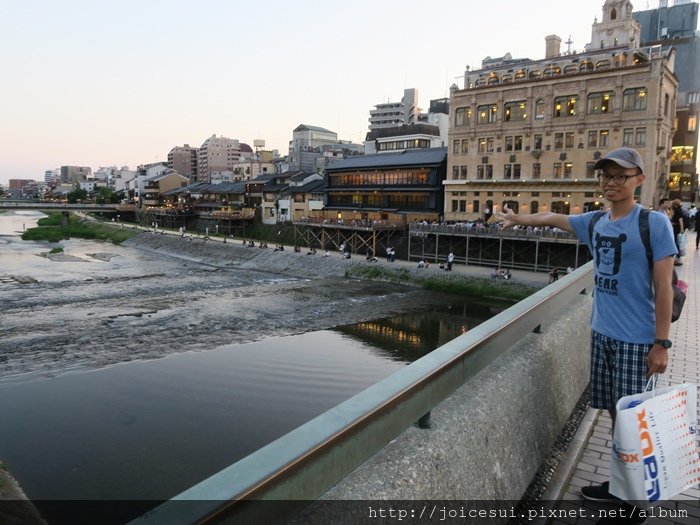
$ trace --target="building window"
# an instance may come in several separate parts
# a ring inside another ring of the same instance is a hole
[[[540,150],[542,149],[542,135],[540,134],[535,134],[534,137],[534,145],[533,149]]]
[[[477,179],[480,180],[484,179],[485,167],[484,165],[478,165],[477,168]]]
[[[459,166],[453,166],[452,171],[452,179],[454,180],[458,180],[459,178]]]
[[[494,152],[494,137],[484,137],[478,139],[478,153]]]
[[[555,133],[554,144],[554,148],[557,149],[561,149],[563,148],[563,144],[564,134],[560,132],[559,133]]]
[[[543,99],[538,99],[535,104],[535,119],[544,119],[544,114],[545,104]]]
[[[568,96],[558,97],[554,99],[554,117],[566,117],[575,116],[577,113],[577,109],[578,95],[570,95]]]
[[[668,94],[665,94],[664,97],[664,116],[668,116],[669,109],[670,103],[670,98]]]
[[[505,151],[513,151],[513,138],[512,136],[509,136],[505,137]]]
[[[494,150],[494,138],[492,137],[488,137],[486,143],[486,152],[493,152]]]
[[[459,154],[460,150],[460,141],[458,140],[454,140],[453,143],[453,154]]]
[[[595,170],[592,168],[595,164],[595,162],[587,162],[586,165],[586,170],[585,177],[591,179],[595,178]]]
[[[697,116],[695,115],[690,115],[688,118],[688,132],[695,132],[697,129]]]
[[[522,151],[523,147],[523,139],[522,135],[518,135],[514,136],[514,150],[517,151]]]
[[[512,177],[514,179],[520,179],[521,173],[521,165],[519,164],[513,164]]]
[[[475,213],[479,213],[479,205],[480,201],[476,199],[472,201],[472,212]]]
[[[555,179],[559,179],[562,178],[562,164],[559,162],[553,164],[553,174]]]
[[[588,147],[591,148],[595,148],[597,147],[597,143],[598,131],[589,131],[588,134]]]
[[[623,93],[623,111],[630,111],[645,110],[646,108],[647,88],[632,88],[630,89],[626,89]]]
[[[636,128],[635,133],[635,145],[638,146],[645,146],[646,144],[646,128]]]
[[[598,145],[600,148],[604,148],[608,146],[609,132],[609,130],[600,130],[599,135]]]
[[[574,148],[574,132],[566,132],[565,135],[565,148],[570,148],[568,149]]]
[[[633,144],[634,129],[632,128],[625,128],[623,131],[623,146],[632,146]]]
[[[478,152],[481,153],[485,153],[486,151],[486,138],[482,138],[484,137],[478,139]]]
[[[539,163],[533,163],[532,168],[532,178],[535,179],[539,179],[541,176],[541,164]]]
[[[462,139],[461,144],[461,153],[464,154],[468,154],[468,140],[466,139]]]
[[[573,172],[573,163],[571,162],[565,162],[564,165],[564,178],[568,179],[572,178]]]
[[[538,213],[539,208],[539,204],[538,201],[534,200],[530,202],[530,212],[531,214]]]
[[[467,178],[467,166],[460,166],[460,179],[462,180],[466,180]]]
[[[493,179],[493,165],[477,165],[477,179]]]
[[[512,171],[512,165],[510,164],[505,164],[504,167],[504,179],[508,180],[511,179]]]
[[[513,102],[508,102],[504,104],[504,121],[521,121],[526,119],[526,101],[515,101]]]
[[[455,112],[455,127],[463,127],[468,125],[468,120],[471,113],[468,107],[464,107],[460,108],[457,108]]]
[[[497,104],[491,104],[487,105],[483,105],[478,107],[477,114],[477,124],[491,123],[495,123],[497,115]]]
[[[587,114],[602,114],[607,113],[613,110],[614,92],[610,91],[592,93],[588,95],[587,104]]]

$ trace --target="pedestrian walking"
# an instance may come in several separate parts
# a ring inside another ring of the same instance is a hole
[[[665,372],[668,364],[668,349],[673,345],[669,338],[673,296],[672,283],[673,263],[676,247],[671,224],[662,213],[646,210],[652,256],[651,264],[647,255],[640,225],[641,206],[635,203],[635,189],[641,186],[645,180],[643,160],[638,152],[630,148],[620,148],[612,151],[594,164],[604,196],[611,206],[602,216],[594,212],[570,216],[548,212],[518,216],[506,207],[497,216],[502,226],[551,226],[573,233],[589,247],[594,259],[594,292],[591,322],[591,370],[590,401],[592,408],[609,410],[614,426],[616,402],[622,397],[644,391],[648,377]],[[609,492],[609,484],[605,483],[581,488],[582,497],[591,501],[623,503]],[[631,517],[629,523],[640,523]]]

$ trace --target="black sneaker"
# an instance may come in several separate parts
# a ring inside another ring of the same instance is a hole
[[[590,501],[603,502],[617,502],[621,501],[619,498],[609,493],[609,482],[606,481],[600,485],[595,485],[583,487],[581,489],[581,494],[583,498]]]

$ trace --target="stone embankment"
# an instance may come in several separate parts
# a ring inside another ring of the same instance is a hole
[[[315,255],[307,255],[307,249],[296,254],[291,247],[285,247],[285,251],[276,251],[272,248],[245,247],[240,240],[228,240],[224,242],[219,238],[204,239],[185,235],[184,237],[167,233],[145,232],[124,242],[123,245],[166,256],[170,256],[220,268],[237,268],[268,272],[291,277],[314,279],[352,275],[362,268],[373,267],[380,267],[385,271],[394,271],[398,275],[407,273],[418,279],[437,277],[441,279],[479,279],[491,281],[490,276],[491,269],[484,267],[455,265],[453,273],[442,271],[435,263],[428,268],[417,268],[417,263],[397,260],[391,264],[380,257],[377,262],[368,263],[363,255],[353,254],[351,259],[346,259],[337,252],[331,252],[327,257],[321,250]],[[512,280],[530,287],[539,288],[546,284],[547,274],[522,271],[513,271]],[[492,283],[501,285],[507,283],[500,280]]]

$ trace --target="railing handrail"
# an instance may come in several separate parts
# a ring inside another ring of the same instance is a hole
[[[561,311],[591,285],[592,263],[588,263],[560,280],[537,292],[374,385],[180,494],[132,522],[132,525],[181,525],[195,523],[212,524],[235,515],[250,517],[249,512],[263,512],[272,506],[264,506],[251,511],[250,500],[311,501],[316,499],[455,391],[478,372],[529,333]],[[271,523],[272,516],[257,516],[260,523]],[[293,515],[283,516],[275,515],[276,519],[289,520]]]

